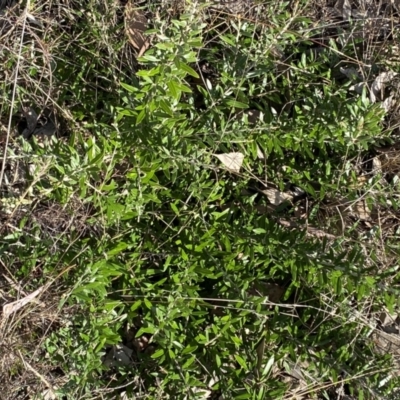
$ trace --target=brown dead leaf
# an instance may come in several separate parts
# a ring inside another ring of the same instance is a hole
[[[273,303],[278,303],[283,296],[287,288],[281,286],[277,284],[265,282],[257,282],[252,285],[248,290],[248,295],[259,296],[263,296],[261,297],[267,296],[269,301]]]
[[[242,153],[238,152],[234,152],[232,153],[218,154],[214,154],[214,156],[218,158],[227,169],[234,172],[239,172],[241,168],[244,159],[244,155]]]
[[[298,229],[302,229],[306,228],[306,236],[309,237],[325,238],[329,240],[333,240],[337,238],[336,236],[314,227],[308,226],[306,227],[296,223],[296,222],[284,220],[285,219],[279,219],[279,224],[287,228]]]
[[[319,229],[312,227],[308,226],[307,229],[306,235],[309,237],[325,238],[331,240],[333,240],[337,238],[336,236]]]
[[[266,195],[270,203],[276,206],[278,206],[284,202],[289,201],[290,203],[293,199],[293,195],[283,192],[280,191],[274,188],[271,187],[260,191],[265,195]]]
[[[378,100],[384,100],[383,95],[384,90],[385,88],[385,84],[386,84],[390,83],[397,74],[396,72],[390,71],[386,71],[388,72],[383,72],[378,75],[375,79],[371,86],[370,93],[370,99],[372,103],[374,103]]]
[[[43,286],[32,293],[23,298],[3,306],[3,317],[6,318],[20,309],[30,302],[35,302],[35,298],[41,294],[46,287],[47,286]]]
[[[356,217],[363,221],[366,221],[371,219],[371,213],[365,201],[366,200],[361,199],[361,200],[357,202],[354,206],[354,213]]]
[[[380,157],[374,157],[372,160],[372,170],[374,174],[382,174],[382,163],[379,158]]]
[[[342,16],[343,20],[347,20],[351,17],[352,11],[351,5],[349,0],[338,0],[336,3],[334,8],[337,14]]]
[[[396,325],[398,325],[399,319],[399,315],[396,313],[391,313],[386,310],[384,310],[380,313],[379,317],[380,323],[381,321],[381,326],[384,327]]]
[[[351,17],[352,13],[352,9],[351,5],[350,0],[344,0],[343,3],[342,13],[343,17],[344,20],[348,20]]]
[[[396,375],[398,376],[400,373],[400,335],[396,334],[391,333],[391,334],[385,332],[377,329],[373,332],[372,336],[372,340],[375,346],[374,347],[376,351],[380,354],[391,354],[395,363],[397,364],[397,368]]]
[[[138,51],[138,57],[142,56],[145,52],[150,46],[150,38],[143,33],[148,29],[147,23],[147,19],[142,11],[135,8],[132,1],[127,3],[125,10],[125,31],[129,41],[134,48]]]
[[[265,158],[266,158],[264,153],[258,145],[257,146],[257,158],[261,160],[265,160]]]
[[[355,182],[350,185],[351,188],[356,189],[361,189],[365,186],[369,179],[369,176],[365,175],[361,175],[356,178],[356,182]]]

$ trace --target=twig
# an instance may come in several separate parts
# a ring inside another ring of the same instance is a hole
[[[23,24],[20,42],[18,55],[16,68],[12,94],[11,105],[7,129],[7,133],[4,148],[3,156],[2,165],[0,173],[0,188],[1,188],[3,180],[6,165],[7,153],[9,143],[9,139],[11,131],[12,118],[15,101],[17,84],[18,75],[21,57],[23,42],[26,27],[26,23],[29,7],[30,9],[30,0],[27,0],[26,6],[24,11],[23,20]]]
[[[20,351],[18,349],[19,356],[25,367],[32,372],[39,378],[41,382],[45,384],[49,390],[52,397],[53,398],[55,398],[55,390],[54,388],[48,380],[31,366],[24,358]]]

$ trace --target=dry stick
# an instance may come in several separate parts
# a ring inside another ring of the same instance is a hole
[[[20,350],[18,350],[18,354],[21,360],[25,367],[36,375],[40,380],[40,381],[46,385],[50,392],[51,397],[54,398],[55,398],[55,389],[49,381],[42,375],[29,364],[28,361],[26,361],[22,354]]]
[[[24,36],[26,27],[27,14],[30,7],[30,0],[28,0],[24,11],[23,20],[23,24],[20,43],[15,74],[13,85],[10,114],[9,115],[9,119],[7,129],[6,141],[5,141],[3,158],[2,165],[0,173],[0,188],[1,188],[3,180],[6,165],[7,153],[9,143],[9,139],[11,131],[12,117],[12,112],[14,107],[15,101],[17,84],[18,74],[21,57],[23,41]]]

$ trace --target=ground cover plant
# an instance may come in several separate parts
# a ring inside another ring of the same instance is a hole
[[[346,2],[331,3],[249,1],[208,3],[196,1],[127,2],[94,0],[89,2],[31,2],[2,5],[0,18],[2,98],[1,114],[0,290],[2,306],[0,348],[1,399],[396,399],[400,351],[397,320],[399,285],[398,273],[399,189],[397,45],[399,12],[394,4]]]

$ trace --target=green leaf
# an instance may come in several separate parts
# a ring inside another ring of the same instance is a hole
[[[234,397],[235,400],[244,400],[249,399],[251,398],[251,394],[249,393],[243,393]]]
[[[171,109],[165,100],[160,100],[159,103],[160,106],[163,111],[164,111],[171,116],[173,116],[173,113]]]
[[[179,62],[179,69],[184,71],[190,75],[195,78],[199,78],[199,76],[195,70],[186,64],[180,61]]]
[[[196,358],[196,356],[193,356],[191,357],[186,361],[182,367],[183,370],[185,370],[191,366],[195,360]]]
[[[221,361],[221,360],[218,354],[215,354],[216,360],[216,364],[218,368],[220,368],[222,364]]]
[[[145,109],[142,109],[136,119],[136,125],[139,125],[142,121],[144,118],[146,114],[146,113]]]
[[[182,355],[187,354],[193,353],[198,347],[199,346],[195,345],[189,346],[191,345],[187,346],[182,352]]]
[[[181,90],[175,81],[168,81],[167,84],[170,94],[175,100],[179,101],[179,100],[181,96]]]
[[[147,54],[143,56],[138,58],[138,61],[141,62],[151,61],[152,62],[158,62],[160,61],[157,57],[150,55]]]
[[[221,39],[226,43],[233,47],[235,47],[235,43],[234,42],[231,38],[226,35],[220,35],[219,38]]]
[[[149,77],[155,76],[160,74],[160,66],[158,66],[149,70],[139,70],[136,74],[137,76],[142,77],[148,78]],[[151,82],[150,80],[149,82]]]
[[[248,104],[243,103],[239,101],[233,100],[229,100],[225,103],[229,106],[241,109],[247,109],[249,107]]]
[[[274,364],[275,360],[275,359],[274,355],[272,355],[267,362],[262,372],[262,376],[263,378],[267,378],[269,375]]]
[[[155,328],[152,326],[148,326],[146,327],[141,327],[138,331],[135,336],[137,338],[141,337],[142,335],[146,333],[150,334],[154,334],[155,332]]]
[[[235,353],[234,357],[239,364],[243,369],[247,371],[248,370],[245,360],[240,356],[236,354]]]
[[[164,355],[164,350],[162,349],[157,349],[159,350],[155,351],[156,352],[152,354],[151,357],[152,358],[154,359],[159,358]]]
[[[152,303],[146,298],[145,297],[144,302],[145,306],[149,309],[152,309]]]
[[[192,93],[192,92],[191,88],[181,83],[177,82],[175,82],[176,87],[181,91],[187,93]]]
[[[109,251],[108,251],[107,255],[110,256],[108,257],[116,255],[127,249],[130,246],[126,243],[120,242],[122,243],[120,243]]]
[[[184,261],[188,261],[188,259],[189,259],[187,254],[181,247],[181,256]]]
[[[130,311],[134,311],[138,309],[141,306],[142,302],[141,300],[137,300],[130,308]]]
[[[180,214],[178,209],[174,203],[172,203],[170,204],[171,208],[178,217],[179,215]]]
[[[168,352],[168,353],[170,357],[170,358],[174,360],[176,357],[175,353],[171,350],[173,349],[169,349]]]
[[[132,93],[136,93],[138,90],[139,89],[132,86],[122,82],[120,83],[123,88],[128,91]]]

